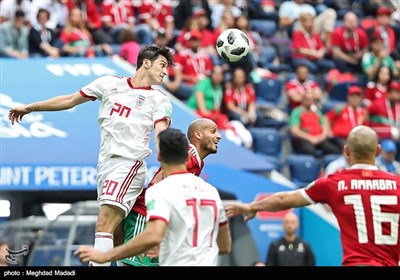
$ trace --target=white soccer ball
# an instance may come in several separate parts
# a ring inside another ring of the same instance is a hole
[[[249,40],[248,36],[244,32],[240,30],[235,28],[231,28],[224,31],[220,34],[217,40],[216,45],[216,49],[220,57],[229,62],[236,62],[240,60],[247,55],[250,47]]]

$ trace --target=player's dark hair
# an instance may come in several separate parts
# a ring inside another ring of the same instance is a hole
[[[159,133],[158,137],[159,141],[159,155],[162,161],[167,164],[183,164],[187,162],[188,156],[188,141],[185,134],[178,129],[169,128]]]
[[[138,55],[137,65],[137,69],[141,69],[140,68],[143,64],[144,60],[147,59],[151,61],[153,63],[160,55],[166,58],[168,65],[174,65],[174,60],[173,55],[171,51],[168,47],[159,47],[155,45],[151,45],[142,48]]]

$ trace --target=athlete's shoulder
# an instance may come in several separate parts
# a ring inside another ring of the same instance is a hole
[[[333,182],[332,178],[331,177],[332,174],[325,177],[321,177],[316,179],[310,183],[303,189],[307,190],[311,188],[314,187],[314,189],[318,186],[326,186],[332,182]]]
[[[110,74],[111,75],[106,75],[103,77],[108,77],[116,79],[127,79],[127,77],[118,75]]]
[[[218,190],[215,186],[210,183],[206,181],[202,178],[201,177],[197,177],[197,179],[199,182],[200,183],[210,192],[219,197],[220,197]]]
[[[111,84],[114,84],[119,81],[123,80],[127,80],[127,78],[125,77],[109,74],[108,75],[104,75],[99,77],[94,81],[96,81],[103,84],[103,85],[108,86]]]
[[[326,177],[328,181],[333,182],[335,182],[346,179],[351,179],[355,174],[359,174],[360,173],[356,170],[354,170],[346,168],[339,168],[337,171],[331,174],[330,174]]]
[[[106,75],[104,75],[98,78],[98,79],[102,80],[115,81],[127,80],[128,78],[126,77],[110,74]]]
[[[163,193],[167,194],[171,191],[166,190],[165,192],[166,186],[167,187],[172,184],[166,179],[170,178],[169,177],[162,179],[162,180],[155,183],[149,188],[146,189],[146,196],[149,192],[148,196],[149,195],[153,196],[154,194],[159,195],[163,196],[165,194]]]
[[[383,179],[387,179],[394,180],[398,182],[400,182],[400,176],[396,174],[382,170],[377,170],[376,169],[375,174],[378,176]]]
[[[159,87],[156,88],[152,87],[151,88],[154,92],[155,94],[160,95],[165,98],[168,98],[169,96],[166,92]]]

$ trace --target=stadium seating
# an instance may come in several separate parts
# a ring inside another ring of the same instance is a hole
[[[348,89],[350,86],[357,85],[357,83],[353,82],[343,82],[341,83],[340,83],[333,85],[329,93],[329,97],[331,101],[336,103],[339,102],[347,102],[347,95]]]
[[[295,184],[300,188],[305,186],[311,182],[319,177],[321,166],[321,164],[314,156],[301,154],[293,154],[286,157],[286,163],[289,169],[291,180]]]
[[[282,141],[282,137],[279,132],[275,129],[269,128],[251,128],[250,131],[253,137],[253,147],[255,152],[279,158],[281,154]]]
[[[250,25],[251,29],[256,31],[260,33],[261,36],[268,38],[273,37],[277,29],[277,26],[275,21],[271,20],[264,20],[252,19],[254,20],[250,20]]]
[[[331,162],[337,159],[342,156],[339,154],[327,154],[322,157],[322,161],[321,163],[323,168],[327,168],[325,167]]]
[[[266,102],[274,105],[278,105],[281,100],[282,85],[282,81],[278,79],[272,79],[266,78],[268,79],[262,79],[260,83],[255,84],[255,90],[257,101],[263,103],[261,102]]]
[[[274,165],[276,170],[280,171],[281,168],[280,159],[282,147],[282,137],[277,129],[269,128],[251,128],[250,131],[253,137],[253,146],[254,152],[263,156],[266,160]]]

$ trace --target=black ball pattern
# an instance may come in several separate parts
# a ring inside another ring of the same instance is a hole
[[[240,33],[241,36],[247,44],[248,46],[250,44],[249,41],[248,37],[243,33]]]
[[[230,62],[230,59],[229,58],[224,51],[221,51],[221,57],[225,60],[229,62]]]
[[[233,31],[232,31],[227,35],[225,43],[222,39],[218,39],[216,45],[217,48],[221,48],[225,44],[233,45],[235,41],[237,38],[237,34]],[[240,56],[246,51],[246,47],[238,47],[229,51],[229,55]],[[221,50],[220,53],[221,57],[228,62],[232,62],[230,58],[228,56],[226,52]],[[240,33],[240,35],[248,46],[250,45],[249,39],[248,38],[244,33]]]
[[[243,54],[245,52],[246,48],[242,47],[239,47],[235,49],[230,52],[232,55],[236,55],[239,56]]]
[[[236,38],[235,34],[232,30],[227,37],[227,42],[231,45],[235,42]]]

